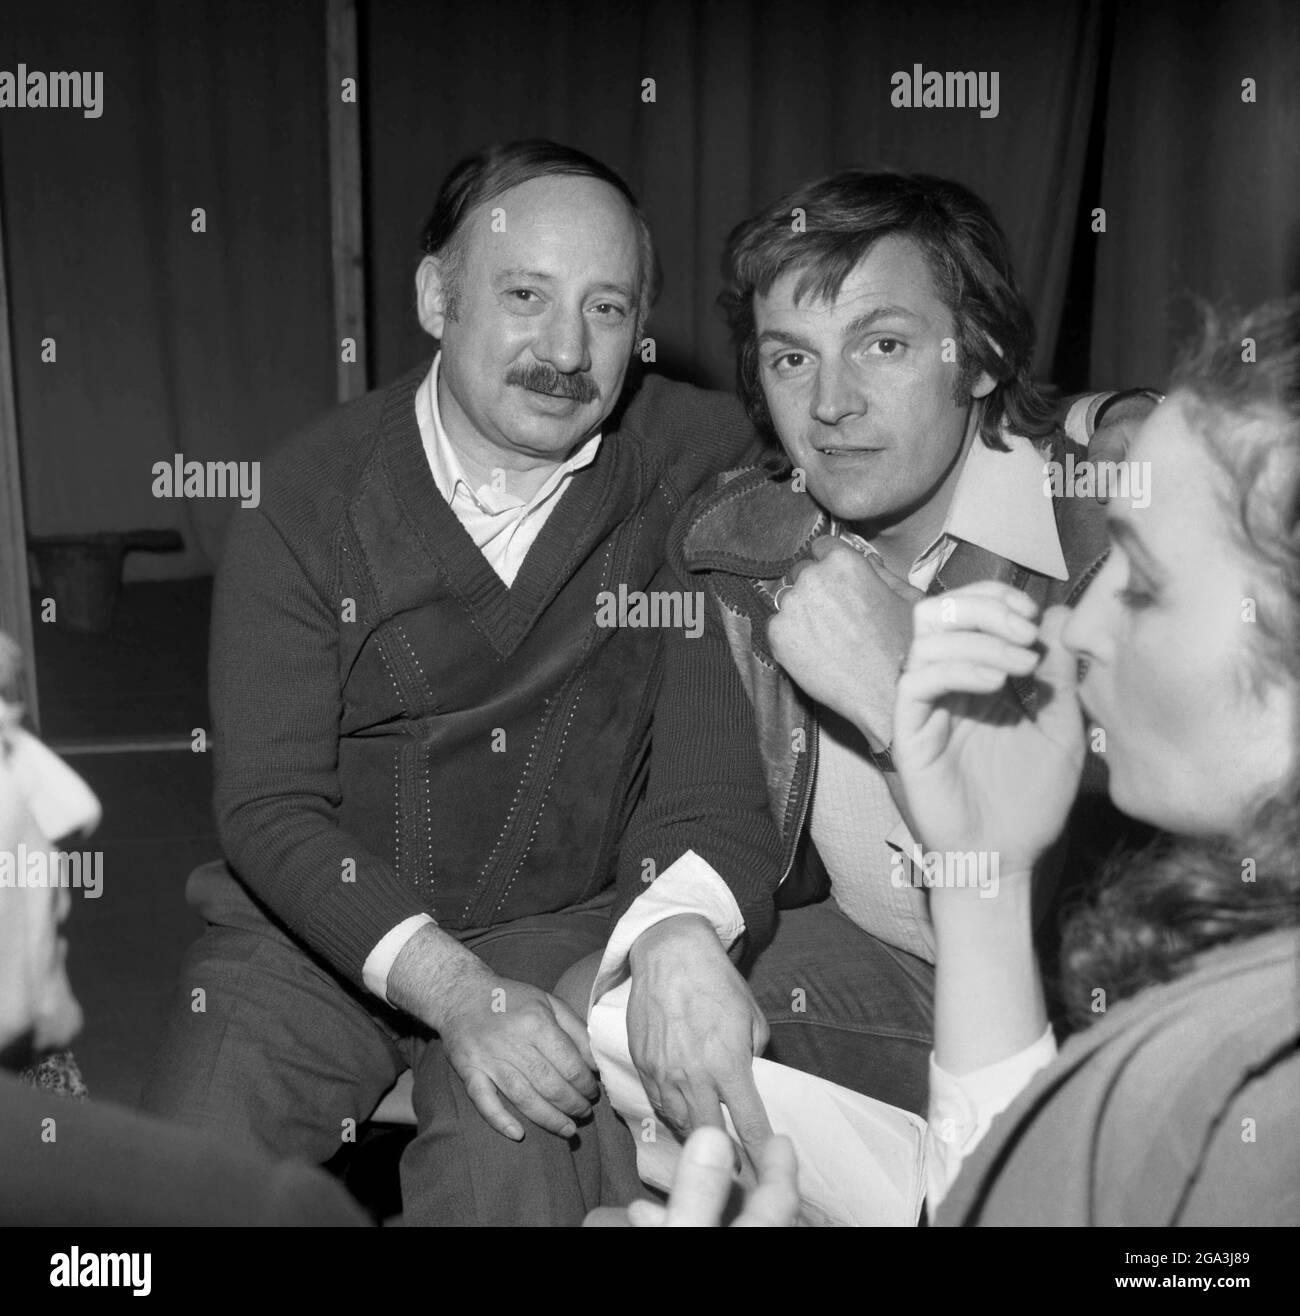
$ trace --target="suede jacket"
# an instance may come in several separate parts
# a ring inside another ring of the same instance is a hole
[[[807,493],[792,490],[789,464],[775,460],[724,473],[683,512],[670,540],[670,560],[681,583],[705,593],[705,635],[698,641],[676,641],[680,699],[656,710],[655,757],[664,749],[659,778],[653,760],[648,803],[632,827],[619,868],[624,908],[652,868],[662,869],[690,848],[728,881],[745,920],[748,951],[760,949],[770,935],[776,908],[805,904],[826,895],[830,884],[807,827],[818,754],[818,726],[814,703],[788,678],[771,653],[766,633],[780,581],[817,538],[834,531],[832,520]],[[1074,603],[1102,566],[1108,550],[1103,507],[1092,499],[1055,498],[1053,512],[1069,579],[1060,582],[960,540],[934,580],[931,594],[980,580],[998,579],[1026,591],[1042,606]],[[1045,461],[1085,454],[1081,447],[1061,434],[1040,447]],[[1032,713],[1033,681],[1014,682],[1017,698]],[[1101,766],[1090,756],[1088,789],[1097,786]],[[707,740],[712,753],[690,748]],[[669,688],[675,683],[670,659]]]

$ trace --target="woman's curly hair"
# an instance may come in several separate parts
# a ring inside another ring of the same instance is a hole
[[[1144,850],[1111,861],[1094,899],[1069,917],[1062,940],[1062,992],[1073,1023],[1094,1021],[1093,992],[1103,989],[1108,1004],[1187,971],[1198,952],[1300,922],[1300,781],[1294,760],[1286,777],[1257,807],[1238,835],[1202,839],[1163,837]],[[1251,637],[1247,683],[1254,697],[1270,684],[1300,685],[1300,296],[1262,306],[1244,317],[1223,317],[1207,311],[1201,335],[1174,372],[1168,405],[1178,405],[1224,474],[1224,503],[1234,535],[1253,567],[1258,620]]]

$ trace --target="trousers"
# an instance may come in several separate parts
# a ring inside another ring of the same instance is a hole
[[[928,962],[881,941],[848,919],[831,897],[816,904],[779,911],[772,941],[757,955],[746,976],[770,1028],[766,1058],[821,1077],[923,1116],[927,1107],[929,1054],[932,1048],[934,969]]]
[[[516,1144],[492,1129],[476,1111],[437,1036],[377,998],[340,979],[269,916],[220,862],[196,870],[187,884],[187,901],[209,925],[186,954],[164,1037],[146,1083],[142,1105],[154,1114],[217,1132],[234,1141],[257,1144],[277,1156],[324,1163],[351,1137],[405,1068],[413,1069],[417,1133],[400,1160],[404,1223],[411,1225],[576,1225],[601,1201],[626,1200],[628,1188],[609,1184],[610,1166],[602,1165],[600,1129],[627,1136],[610,1112],[597,1110],[567,1141],[520,1118],[526,1137]],[[456,935],[498,974],[550,991],[570,964],[601,948],[608,936],[609,894],[581,906]]]

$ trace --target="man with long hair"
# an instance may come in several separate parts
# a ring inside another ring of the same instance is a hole
[[[720,1122],[723,1104],[751,1148],[768,1132],[749,1067],[756,1052],[914,1111],[924,1111],[936,946],[927,904],[924,838],[911,831],[890,750],[895,683],[916,600],[976,580],[1008,581],[1045,604],[1071,601],[1099,566],[1106,547],[1101,506],[1090,498],[1044,496],[1044,463],[1083,457],[1030,375],[1034,329],[1005,238],[987,204],[961,184],[926,176],[847,171],[801,186],[738,227],[728,244],[723,302],[733,332],[741,395],[756,426],[781,445],[774,461],[723,476],[678,519],[669,553],[683,588],[704,589],[710,603],[701,640],[668,639],[647,799],[623,841],[623,896],[597,994],[627,965],[632,979],[627,1017],[630,1054],[654,1111],[677,1131]]]
[[[321,420],[265,462],[261,506],[236,518],[215,587],[211,672],[218,830],[227,862],[196,871],[187,898],[209,925],[184,962],[167,1036],[144,1095],[152,1111],[258,1140],[281,1155],[329,1160],[409,1065],[418,1133],[401,1158],[404,1217],[409,1224],[574,1223],[602,1191],[591,1111],[599,1093],[582,1021],[550,991],[563,971],[606,939],[613,855],[644,770],[659,630],[596,624],[601,592],[653,589],[673,514],[709,473],[743,458],[754,438],[735,400],[651,376],[629,397],[623,384],[657,285],[651,233],[624,180],[598,160],[550,141],[496,145],[461,162],[444,181],[426,228],[414,289],[420,324],[439,346],[431,361]]]

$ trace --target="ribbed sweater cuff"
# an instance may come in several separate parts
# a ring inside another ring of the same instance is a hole
[[[356,882],[331,884],[324,896],[313,908],[305,930],[306,939],[326,960],[356,985],[364,989],[363,966],[370,953],[383,937],[398,924],[415,915],[431,913],[413,890],[399,881],[394,873],[371,871],[364,875],[358,870]]]

